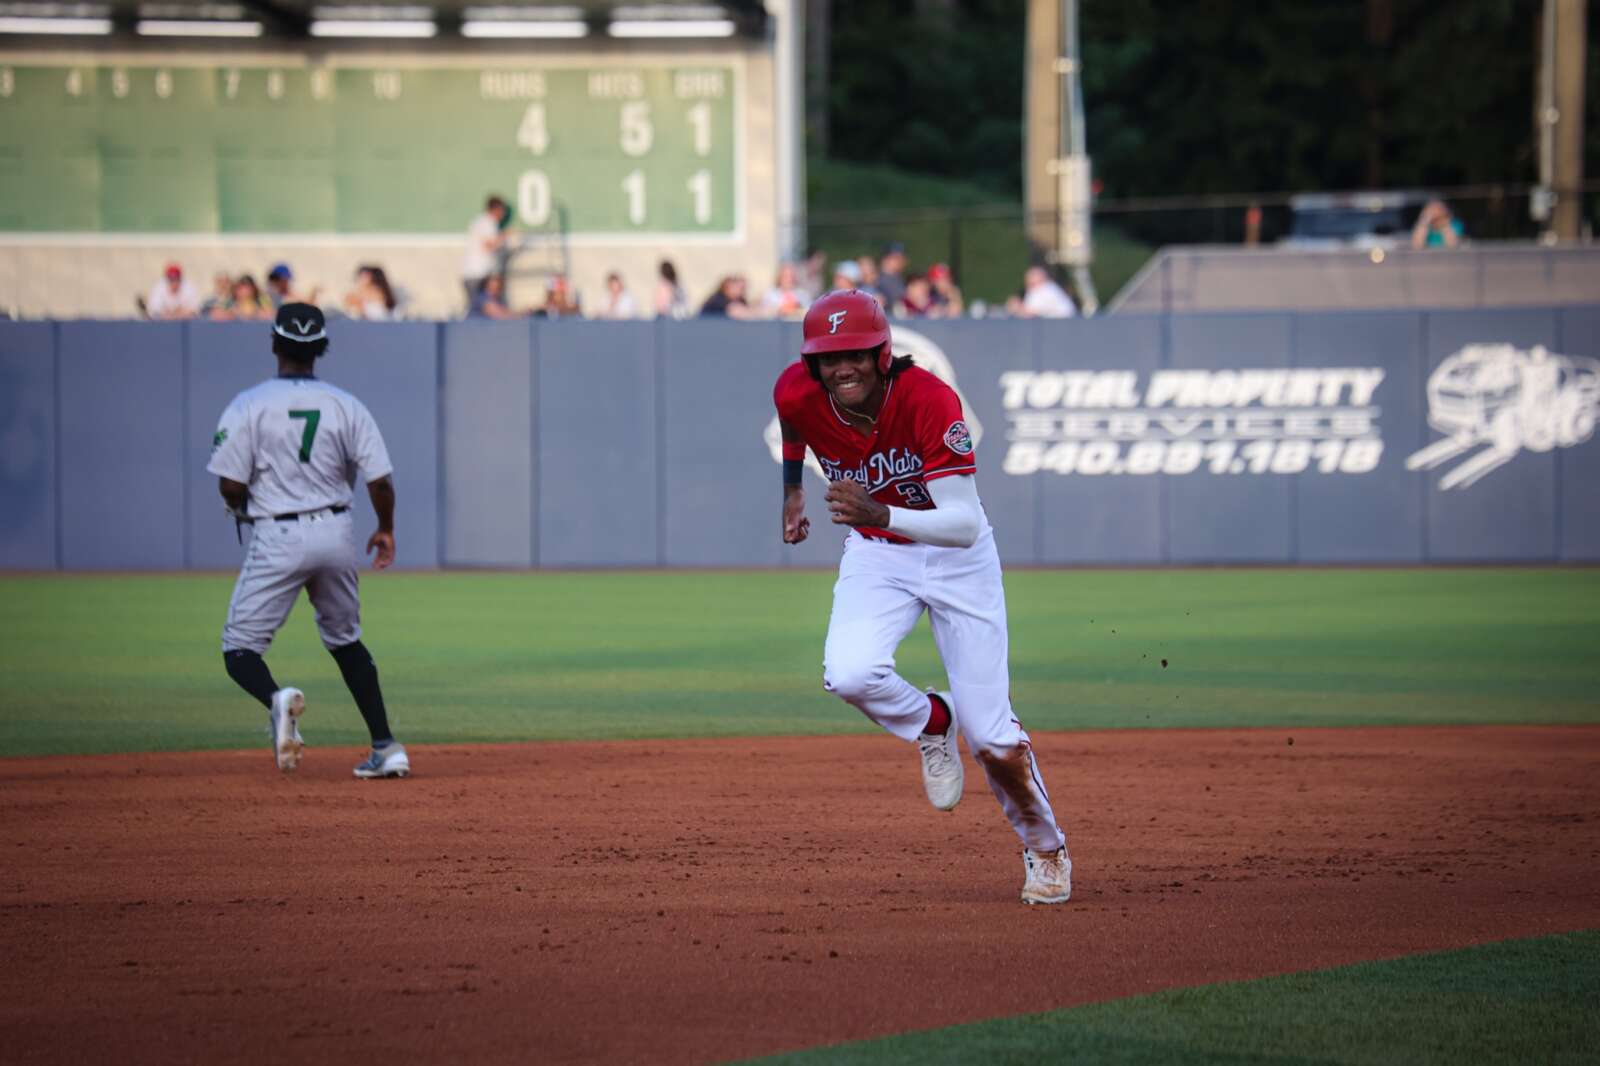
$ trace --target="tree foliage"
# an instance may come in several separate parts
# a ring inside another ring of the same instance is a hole
[[[1022,50],[1025,16],[1025,0],[957,0],[936,4],[911,0],[875,0],[871,3],[834,3],[831,80],[827,93],[832,157],[862,163],[889,163],[904,170],[976,181],[1010,196],[1020,191],[1023,144]]]
[[[1081,0],[1083,77],[1089,147],[1108,196],[1470,184],[1536,180],[1538,168],[1533,120],[1540,0],[1303,0],[1266,4],[1251,0]],[[1025,0],[884,0],[834,4],[830,112],[832,157],[975,181],[1012,196],[1021,193]],[[1599,121],[1600,50],[1591,47],[1587,126]],[[1597,138],[1588,138],[1589,174],[1595,174]]]

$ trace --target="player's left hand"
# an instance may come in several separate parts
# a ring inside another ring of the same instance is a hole
[[[871,498],[861,484],[850,480],[836,480],[830,483],[825,498],[834,524],[886,528],[890,519],[888,507]]]
[[[380,530],[374,532],[367,543],[366,549],[369,554],[376,552],[372,567],[377,570],[387,569],[394,561],[396,552],[395,541],[393,533]]]

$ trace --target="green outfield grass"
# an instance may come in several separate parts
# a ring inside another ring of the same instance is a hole
[[[1239,983],[1195,987],[1043,1014],[979,1023],[763,1059],[761,1063],[827,1063],[842,1066],[918,1066],[925,1063],[1035,1063],[1046,1062],[1243,1064],[1248,1063],[1593,1063],[1600,1057],[1600,1028],[1595,1025],[1595,1005],[1600,1002],[1600,932],[1580,932]]]
[[[1600,721],[1600,570],[1014,571],[1008,575],[1015,702],[1031,729],[1282,726]],[[873,727],[820,689],[821,652],[833,577],[827,572],[678,572],[383,574],[364,580],[366,640],[377,658],[398,733],[407,741],[434,742],[866,732]],[[8,755],[240,747],[256,744],[262,716],[223,673],[217,637],[233,578],[225,575],[41,576],[0,578],[0,751]],[[278,679],[307,690],[318,744],[359,743],[365,735],[303,599],[268,659]],[[925,622],[901,650],[900,669],[919,685],[943,679]]]

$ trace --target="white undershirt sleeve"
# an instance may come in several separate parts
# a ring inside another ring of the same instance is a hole
[[[914,510],[890,506],[888,530],[924,544],[953,547],[969,547],[976,541],[983,527],[982,512],[974,477],[970,475],[951,475],[928,482],[926,486],[935,503],[932,510]]]

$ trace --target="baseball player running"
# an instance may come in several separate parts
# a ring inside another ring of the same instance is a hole
[[[858,289],[830,292],[811,306],[803,321],[802,361],[789,366],[778,379],[774,394],[783,438],[782,539],[794,545],[809,536],[801,477],[808,445],[831,483],[825,496],[833,523],[848,526],[824,651],[824,686],[899,738],[918,743],[927,798],[939,810],[953,809],[965,784],[956,731],[961,732],[1024,847],[1024,903],[1060,903],[1070,899],[1071,863],[1030,743],[1010,705],[1004,591],[993,535],[976,491],[974,446],[956,392],[907,357],[893,358],[889,325],[876,299]],[[926,608],[951,690],[923,693],[894,671],[894,652]]]
[[[379,571],[395,559],[393,470],[380,431],[368,410],[353,396],[314,377],[314,362],[329,346],[323,312],[308,303],[289,303],[278,309],[271,346],[278,362],[278,376],[239,393],[221,416],[207,470],[220,478],[220,491],[232,515],[252,528],[247,554],[234,589],[221,639],[228,676],[268,708],[276,764],[283,773],[297,769],[305,746],[297,725],[306,705],[301,690],[276,684],[263,657],[304,587],[315,610],[319,634],[337,664],[369,730],[373,750],[353,771],[358,778],[406,777],[411,771],[407,753],[391,734],[374,661],[361,640],[357,550],[350,506],[356,472],[363,476],[380,525],[365,545]]]

